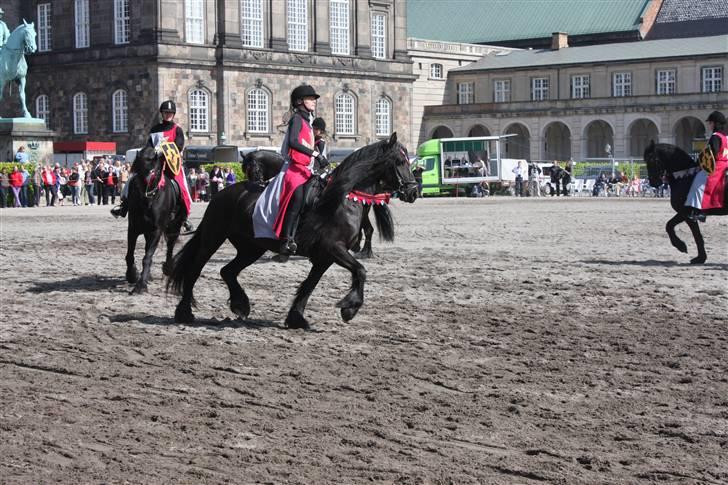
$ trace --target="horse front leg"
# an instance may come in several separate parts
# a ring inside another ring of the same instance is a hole
[[[682,213],[677,213],[674,217],[669,220],[666,225],[666,231],[668,234],[671,244],[681,252],[683,253],[687,253],[687,247],[685,243],[679,238],[675,232],[675,226],[682,222],[686,221],[686,217]]]
[[[706,262],[707,256],[705,249],[704,240],[701,232],[699,226],[698,222],[687,219],[686,218],[686,222],[691,231],[695,241],[698,251],[698,255],[689,262],[692,264],[702,264]]]
[[[158,229],[145,234],[145,253],[142,264],[143,266],[141,275],[134,288],[131,294],[138,294],[146,292],[150,275],[153,256],[160,241],[162,235],[162,231]]]
[[[235,258],[221,269],[220,274],[228,287],[230,295],[230,310],[243,320],[247,319],[250,312],[250,304],[248,296],[238,282],[237,277],[242,270],[259,259],[265,253],[266,249],[260,247],[249,241],[236,237],[230,237],[229,239],[237,251]]]
[[[315,261],[307,277],[301,284],[297,290],[296,296],[287,316],[285,323],[288,328],[297,329],[309,329],[310,325],[303,315],[309,298],[323,275],[331,265],[332,261],[329,260],[325,261]]]
[[[135,265],[135,259],[134,255],[137,239],[139,234],[129,228],[127,238],[127,251],[125,259],[127,267],[126,274],[126,279],[128,283],[133,284],[137,283],[139,276],[137,268]]]
[[[19,96],[23,117],[28,118],[33,118],[27,108],[25,90],[26,80],[25,76],[21,76],[18,81],[19,89]]]
[[[347,322],[353,318],[363,304],[363,296],[364,286],[366,279],[366,271],[363,265],[356,260],[346,249],[343,245],[338,245],[333,247],[331,253],[335,263],[351,272],[352,276],[352,283],[349,293],[335,305],[341,309],[341,315],[343,320]]]

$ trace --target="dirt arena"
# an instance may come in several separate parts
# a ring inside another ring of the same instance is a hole
[[[148,295],[131,296],[123,279],[126,224],[109,217],[107,206],[0,210],[3,315],[0,325],[0,483],[284,483],[317,484],[381,483],[414,484],[549,483],[728,483],[728,218],[710,218],[703,227],[709,261],[700,267],[687,264],[697,251],[685,224],[678,228],[691,254],[682,254],[670,246],[663,225],[673,213],[665,199],[423,199],[412,205],[393,203],[398,235],[394,244],[375,243],[376,258],[364,263],[368,271],[365,306],[351,323],[343,324],[334,305],[347,291],[350,274],[338,268],[329,271],[312,297],[307,314],[316,331],[292,331],[281,327],[295,288],[310,268],[304,259],[282,265],[265,258],[240,275],[253,304],[250,322],[237,321],[226,306],[227,292],[218,272],[234,252],[228,244],[214,257],[196,288],[196,325],[176,325],[172,319],[176,298],[164,294],[159,251]],[[198,223],[206,206],[195,205],[192,220]]]

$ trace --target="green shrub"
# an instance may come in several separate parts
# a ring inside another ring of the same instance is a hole
[[[246,176],[242,169],[242,163],[232,163],[214,162],[209,164],[200,165],[201,169],[208,173],[212,170],[214,166],[218,166],[223,172],[225,168],[231,169],[235,174],[236,178],[236,182],[246,181]]]

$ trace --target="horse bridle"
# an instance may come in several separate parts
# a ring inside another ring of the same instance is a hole
[[[399,170],[395,170],[397,180],[398,188],[395,190],[401,194],[409,186],[417,185],[417,182],[405,182],[400,174]],[[403,158],[405,162],[409,165],[409,161],[405,149],[400,146],[399,151]]]

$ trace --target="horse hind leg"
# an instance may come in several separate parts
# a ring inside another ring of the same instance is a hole
[[[250,304],[248,296],[238,282],[237,277],[242,270],[260,258],[266,250],[255,245],[251,242],[238,238],[231,237],[230,240],[237,251],[235,258],[222,268],[220,272],[221,276],[227,285],[229,290],[230,296],[229,304],[231,311],[243,320],[247,319],[250,312]]]
[[[142,272],[132,292],[132,294],[146,293],[151,271],[152,261],[162,235],[162,231],[158,229],[149,233],[145,233],[145,253],[142,261]]]
[[[686,219],[683,214],[678,213],[666,223],[666,231],[668,234],[671,244],[681,252],[683,253],[687,253],[687,245],[677,235],[675,231],[675,227],[680,223],[687,220]]]
[[[134,232],[130,229],[128,230],[127,245],[127,251],[125,259],[127,267],[126,274],[126,279],[128,283],[133,284],[137,283],[139,276],[138,270],[135,264],[134,251],[135,253],[136,242],[139,234]]]
[[[373,257],[372,246],[372,241],[374,230],[373,226],[368,216],[368,209],[363,216],[362,223],[362,228],[364,235],[365,240],[364,245],[362,249],[357,255],[358,258],[364,259],[368,259]]]

